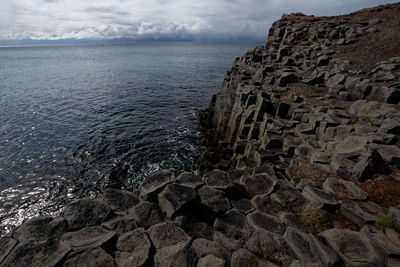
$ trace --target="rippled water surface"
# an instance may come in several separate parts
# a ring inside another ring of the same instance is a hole
[[[0,48],[0,235],[27,218],[47,214],[57,214],[65,204],[76,198],[96,195],[109,181],[120,181],[127,187],[135,187],[151,173],[162,168],[192,170],[196,158],[201,152],[197,132],[197,110],[207,106],[213,94],[219,90],[226,70],[230,67],[235,57],[254,47],[258,43],[149,43],[143,44],[64,46],[8,47]]]

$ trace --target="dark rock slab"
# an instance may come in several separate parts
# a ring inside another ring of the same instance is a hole
[[[144,228],[139,228],[133,231],[125,233],[118,237],[116,248],[119,252],[119,254],[116,260],[119,266],[144,266],[150,255],[151,243],[147,233],[145,232]]]
[[[194,240],[192,244],[192,249],[198,258],[200,258],[204,257],[208,255],[213,255],[219,258],[224,260],[228,265],[231,257],[231,253],[219,244],[219,243],[202,238],[197,238],[199,239]]]
[[[385,230],[385,234],[388,239],[393,243],[400,247],[400,233],[396,230],[393,228],[386,228]]]
[[[294,227],[288,227],[284,235],[284,238],[293,254],[300,262],[300,266],[308,266],[312,265],[319,266],[334,266],[339,265],[340,260],[334,252],[311,234],[307,234]]]
[[[213,187],[216,189],[221,189],[225,190],[232,185],[232,181],[230,175],[227,173],[223,171],[215,169],[205,174],[202,179],[204,180],[207,186]]]
[[[184,186],[189,187],[193,189],[197,189],[200,186],[204,184],[203,180],[201,178],[194,174],[189,172],[183,172],[177,176],[176,181],[180,184]]]
[[[271,199],[277,203],[284,207],[288,207],[303,206],[306,201],[300,192],[290,184],[287,182],[281,181],[279,184],[279,188],[275,193],[271,194]]]
[[[344,200],[341,205],[340,212],[346,217],[360,227],[367,223],[374,223],[378,216],[384,215],[383,209],[378,205],[372,202],[368,201],[348,200]]]
[[[255,174],[257,175],[247,176],[243,176],[240,178],[240,182],[245,188],[251,197],[256,196],[254,195],[268,194],[272,193],[275,187],[276,183],[276,179],[265,174]]]
[[[113,210],[126,212],[129,209],[133,207],[139,203],[139,201],[138,197],[134,193],[124,190],[113,189],[107,188],[103,196],[104,201],[110,206]]]
[[[146,180],[141,186],[141,193],[140,197],[144,200],[151,201],[157,201],[157,194],[161,192],[165,187],[168,184],[174,181],[176,179],[171,171],[164,170],[162,171],[157,172],[147,179]]]
[[[307,227],[294,213],[286,212],[282,212],[279,217],[280,221],[289,227],[290,226],[296,228],[305,233],[309,233],[309,231]]]
[[[61,261],[61,259],[71,251],[71,246],[67,242],[57,239],[52,239],[47,241],[41,242],[35,242],[21,243],[14,248],[1,265],[5,267],[14,267],[37,266],[54,266]]]
[[[214,231],[218,231],[228,237],[239,241],[243,243],[250,237],[251,233],[250,229],[245,216],[241,213],[235,210],[231,210],[226,213],[215,220],[214,227]]]
[[[214,212],[217,214],[223,213],[224,212],[231,208],[230,202],[229,201],[226,196],[226,194],[222,191],[214,189],[213,188],[208,186],[203,186],[198,192],[198,196],[199,194],[201,204],[208,207],[209,208]]]
[[[94,200],[85,198],[87,199],[82,199],[68,205],[65,209],[63,214],[64,218],[68,221],[69,226],[73,229],[79,229],[84,227],[91,226],[99,225],[108,217],[111,212],[111,208],[105,202],[98,200]]]
[[[138,225],[144,227],[144,228],[148,228],[153,225],[162,222],[164,219],[162,213],[159,207],[155,204],[150,202],[144,201],[142,201],[137,205],[129,210],[128,212],[131,217],[137,221]]]
[[[293,260],[286,242],[281,235],[263,230],[258,230],[252,234],[246,243],[244,248],[253,253],[262,259],[276,263],[280,265],[288,266]]]
[[[199,259],[198,264],[197,262],[197,267],[224,267],[225,265],[225,261],[222,259],[210,254]]]
[[[302,191],[302,195],[307,199],[312,202],[320,203],[321,204],[321,208],[330,209],[334,209],[338,207],[339,203],[329,194],[323,191],[316,188],[310,186],[306,186]]]
[[[3,261],[17,244],[18,242],[18,241],[11,238],[4,237],[0,237],[0,266]]]
[[[91,248],[93,249],[88,249],[74,252],[70,254],[62,265],[64,267],[73,267],[78,266],[93,267],[104,266],[117,267],[117,264],[112,257],[101,248]]]
[[[214,231],[213,236],[213,241],[217,242],[218,243],[232,253],[233,252],[239,249],[243,246],[243,242],[235,239],[231,237],[229,237],[222,233],[218,231]]]
[[[281,234],[285,233],[285,227],[278,218],[268,214],[256,211],[253,212],[246,216],[248,222],[251,227],[256,230],[265,230],[276,233]]]
[[[399,257],[400,255],[400,246],[397,244],[391,241],[385,234],[374,227],[370,225],[363,225],[365,226],[361,229],[360,234],[364,236],[367,239],[371,241],[374,245],[378,247],[384,251],[386,255]]]
[[[352,231],[347,229],[330,229],[323,232],[319,235],[323,240],[327,244],[341,257],[345,264],[347,264],[350,266],[384,266],[384,257],[383,253],[366,240],[362,236],[359,232]]]
[[[195,199],[197,195],[195,190],[189,187],[188,187],[173,183],[166,186],[164,190],[158,195],[158,201],[160,208],[167,218],[171,218],[182,208],[187,204]]]
[[[120,234],[131,231],[137,228],[137,221],[132,218],[128,216],[119,216],[115,218],[102,224],[101,226],[109,230],[116,232]]]
[[[70,232],[63,235],[62,238],[65,242],[66,241],[71,244],[71,245],[74,250],[78,250],[99,247],[108,241],[116,235],[116,233],[103,228],[98,226],[91,227],[85,228],[76,232]]]
[[[254,197],[253,197],[251,201],[256,210],[262,212],[276,216],[285,208],[280,205],[280,204],[273,200],[270,196],[264,195],[258,195]]]
[[[254,206],[253,208],[251,201],[248,199],[246,199],[242,198],[244,199],[235,200],[231,200],[232,207],[246,215],[251,212],[254,211]]]
[[[400,209],[392,207],[389,210],[388,214],[390,215],[392,219],[395,224],[395,228],[399,231],[400,231]]]
[[[212,228],[208,223],[204,222],[205,219],[214,222],[214,220],[212,216],[195,214],[193,217],[192,214],[184,214],[186,215],[176,217],[174,221],[178,223],[181,228],[190,236],[193,238],[201,238],[212,239],[213,234],[213,230]],[[198,212],[197,208],[196,210],[192,212]],[[206,216],[207,218],[204,217]]]
[[[234,267],[241,267],[245,266],[248,267],[252,266],[261,267],[276,267],[278,266],[272,263],[261,259],[252,253],[247,250],[243,248],[240,249],[236,250],[232,255],[231,262],[231,266]]]
[[[348,181],[335,179],[330,177],[331,178],[327,178],[323,184],[323,190],[327,193],[333,195],[334,195],[337,200],[343,200],[347,199],[358,200],[365,200],[368,196],[368,194],[352,182]]]

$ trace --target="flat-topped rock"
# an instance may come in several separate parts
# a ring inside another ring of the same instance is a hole
[[[158,202],[161,210],[168,218],[172,218],[176,213],[186,205],[192,201],[197,197],[196,191],[192,188],[173,183],[166,186],[162,192],[158,194]]]
[[[5,267],[14,267],[37,266],[54,266],[62,260],[71,250],[71,246],[67,242],[57,239],[52,239],[47,241],[41,242],[35,242],[21,243],[16,246],[6,258],[1,265]]]
[[[293,260],[286,242],[281,235],[263,230],[258,230],[252,234],[246,243],[244,248],[261,258],[268,261],[275,262],[281,265],[288,266]]]
[[[367,223],[374,223],[379,215],[384,215],[383,209],[378,205],[372,202],[368,201],[348,200],[344,200],[341,205],[340,212],[346,217],[360,227]]]
[[[200,258],[204,257],[208,255],[214,255],[214,256],[224,260],[228,265],[230,262],[231,253],[219,244],[217,242],[208,240],[203,238],[198,238],[192,242],[192,249],[198,258]]]
[[[272,263],[261,259],[252,253],[247,250],[243,248],[236,250],[232,255],[231,262],[231,266],[234,267],[250,266],[265,267],[276,267],[278,266]]]
[[[137,228],[137,224],[136,220],[128,216],[124,215],[122,216],[118,216],[102,224],[101,226],[109,230],[116,232],[120,234],[131,231]]]
[[[113,258],[101,248],[93,248],[91,249],[87,249],[79,251],[76,251],[68,255],[65,261],[62,265],[63,267],[67,267],[84,266],[91,267],[104,266],[117,267],[117,264]]]
[[[113,210],[118,211],[126,212],[128,209],[133,207],[139,203],[139,201],[138,197],[134,193],[124,190],[113,189],[107,188],[103,196],[104,201],[110,206]]]
[[[197,189],[200,186],[204,184],[203,180],[201,178],[194,174],[189,172],[183,172],[176,177],[176,181],[180,184],[184,186],[189,187],[193,189]]]
[[[251,227],[256,230],[260,230],[261,229],[280,234],[283,234],[285,231],[285,227],[278,218],[268,214],[256,211],[253,212],[246,216],[248,222]]]
[[[242,198],[244,199],[235,200],[231,200],[232,207],[246,215],[251,212],[254,211],[254,208],[250,200],[248,199]]]
[[[137,221],[138,225],[144,227],[144,228],[148,228],[153,225],[162,222],[164,219],[162,213],[159,207],[155,204],[150,202],[144,201],[142,201],[137,205],[129,210],[128,212],[131,217]]]
[[[92,248],[100,247],[102,245],[107,242],[116,235],[116,233],[105,229],[101,227],[97,226],[85,228],[76,232],[70,232],[63,235],[62,238],[64,240],[71,244],[71,245],[74,250],[78,250]]]
[[[256,210],[262,212],[276,216],[278,216],[280,212],[284,209],[281,205],[273,200],[270,196],[264,195],[258,195],[254,197],[253,197],[251,201]]]
[[[227,173],[223,171],[215,169],[205,174],[202,178],[203,180],[208,186],[213,187],[217,189],[226,189],[232,185],[232,181],[230,175]]]
[[[329,194],[323,191],[313,187],[307,185],[302,191],[302,195],[311,202],[320,203],[321,207],[319,208],[330,209],[334,209],[338,207],[339,203]]]
[[[294,213],[288,212],[282,212],[279,216],[280,221],[288,227],[289,226],[296,228],[305,233],[309,233],[309,231],[307,227]]]
[[[199,259],[198,264],[197,262],[197,267],[224,267],[225,265],[225,261],[222,259],[210,254]]]
[[[272,193],[275,187],[276,183],[277,183],[275,178],[271,177],[266,174],[257,174],[255,175],[247,176],[243,176],[240,178],[240,182],[245,188],[251,197],[256,196],[254,195],[268,194]]]
[[[119,266],[144,266],[150,255],[151,243],[147,233],[145,232],[143,228],[139,228],[133,231],[125,233],[118,237],[116,245],[116,249],[120,252],[116,260]]]
[[[200,199],[201,204],[202,204],[212,210],[215,214],[220,214],[226,211],[231,208],[230,202],[229,201],[226,196],[226,195],[223,191],[217,190],[211,187],[207,186],[203,186],[198,192]]]
[[[399,244],[397,244],[391,241],[385,234],[374,227],[370,225],[364,225],[360,232],[365,238],[371,241],[374,245],[378,247],[384,251],[386,255],[400,257],[400,248]]]
[[[293,227],[288,227],[284,235],[284,238],[293,254],[296,258],[300,260],[300,266],[309,266],[313,265],[318,266],[332,266],[339,265],[339,259],[335,253],[331,249],[327,247],[320,241],[311,234],[307,234]]]
[[[65,209],[63,213],[64,218],[68,221],[69,226],[73,229],[79,229],[84,227],[91,226],[99,225],[111,214],[111,207],[104,202],[100,200],[95,199],[93,200],[88,198],[79,200],[68,205]]]
[[[368,194],[352,182],[348,181],[335,179],[330,177],[331,178],[327,178],[323,184],[323,190],[327,193],[333,195],[334,195],[337,200],[343,200],[347,199],[358,200],[365,200],[368,196]]]
[[[231,210],[226,213],[215,220],[214,227],[214,231],[220,232],[226,236],[233,239],[244,243],[250,237],[251,233],[250,228],[245,216],[241,213],[235,210]]]
[[[350,266],[384,266],[384,255],[376,248],[364,238],[362,236],[359,232],[352,231],[347,229],[331,229],[321,233],[319,236],[341,257],[345,264],[347,264]]]
[[[0,266],[3,261],[17,244],[18,242],[18,241],[11,238],[4,237],[0,237]]]
[[[388,214],[390,215],[392,219],[395,224],[395,228],[399,231],[400,231],[400,209],[396,209],[398,208],[391,207],[389,210]]]
[[[171,171],[165,170],[157,172],[148,178],[141,186],[141,193],[140,197],[145,200],[152,201],[156,201],[157,199],[157,194],[163,190],[166,185],[174,181],[175,179],[174,175]]]

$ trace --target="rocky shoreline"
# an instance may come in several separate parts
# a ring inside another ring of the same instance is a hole
[[[101,197],[94,199],[82,199],[67,206],[60,218],[40,217],[29,220],[0,240],[0,266],[317,266],[400,266],[400,61],[400,4],[392,4],[337,17],[315,17],[298,14],[285,15],[271,27],[266,44],[237,59],[226,75],[222,89],[212,100],[209,109],[200,114],[199,123],[208,149],[199,165],[200,175],[162,171],[155,174],[142,184],[140,189],[129,191],[109,187]]]

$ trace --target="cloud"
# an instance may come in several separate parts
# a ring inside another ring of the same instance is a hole
[[[205,0],[201,1],[181,0],[66,0],[9,0],[2,4],[0,11],[0,39],[30,39],[49,40],[70,38],[83,39],[110,39],[114,38],[155,39],[159,38],[228,39],[243,37],[253,39],[264,39],[272,22],[278,19],[283,13],[300,12],[317,15],[335,15],[347,13],[363,8],[396,1],[358,0],[290,0]]]

